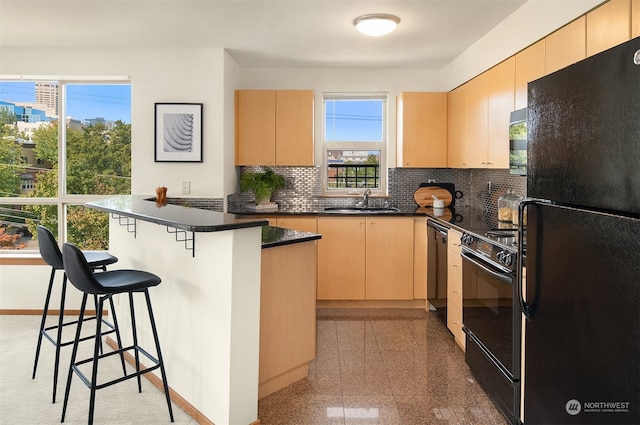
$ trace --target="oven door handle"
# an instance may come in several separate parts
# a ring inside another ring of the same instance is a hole
[[[513,285],[513,276],[508,274],[504,272],[497,272],[494,270],[489,268],[484,264],[478,260],[477,260],[475,256],[468,252],[464,251],[460,253],[464,260],[465,259],[489,274],[493,277],[510,285]]]

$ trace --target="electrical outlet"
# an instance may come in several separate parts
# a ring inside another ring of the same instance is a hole
[[[189,194],[190,192],[190,182],[188,181],[183,181],[182,184],[182,194]]]
[[[285,177],[285,189],[291,190],[295,189],[294,188],[295,177],[289,176],[291,177]]]
[[[427,183],[436,183],[436,179],[434,178],[428,178],[427,181]]]

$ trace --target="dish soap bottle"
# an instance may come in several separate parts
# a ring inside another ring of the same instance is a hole
[[[513,223],[513,212],[515,208],[517,210],[518,206],[522,199],[522,197],[516,194],[513,189],[509,189],[506,194],[499,197],[498,202],[498,220],[501,222]],[[517,216],[515,222],[517,225]]]

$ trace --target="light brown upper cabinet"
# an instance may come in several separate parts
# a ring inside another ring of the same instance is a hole
[[[464,157],[465,143],[467,131],[467,93],[468,85],[465,84],[453,90],[448,93],[448,109],[449,113],[448,122],[448,134],[449,138],[448,143],[448,166],[452,168],[464,168]]]
[[[465,144],[463,164],[465,168],[487,168],[488,122],[488,74],[486,71],[468,82],[467,111],[468,116],[467,121],[468,126]]]
[[[640,0],[632,0],[631,9],[631,15],[632,13],[631,22],[631,38],[634,38],[640,36]]]
[[[586,52],[587,56],[591,56],[629,40],[630,38],[631,4],[631,0],[611,0],[586,15]]]
[[[527,107],[527,83],[545,75],[545,40],[543,39],[516,54],[515,59],[515,110]]]
[[[400,167],[427,168],[441,168],[447,166],[447,92],[402,92],[397,97],[397,160]]]
[[[584,15],[575,20],[546,37],[545,42],[545,54],[546,74],[549,74],[586,58],[586,18]]]
[[[235,95],[235,102],[236,122],[235,131],[236,165],[308,166],[314,165],[313,130],[313,90],[236,90]]]
[[[514,110],[515,94],[515,57],[511,57],[487,71],[488,77],[489,92],[488,105],[488,132],[487,155],[487,168],[509,168],[509,128],[510,113]]]

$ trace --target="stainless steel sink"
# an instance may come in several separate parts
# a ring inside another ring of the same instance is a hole
[[[381,214],[399,212],[399,209],[394,207],[327,207],[324,211],[325,213],[346,214]]]

